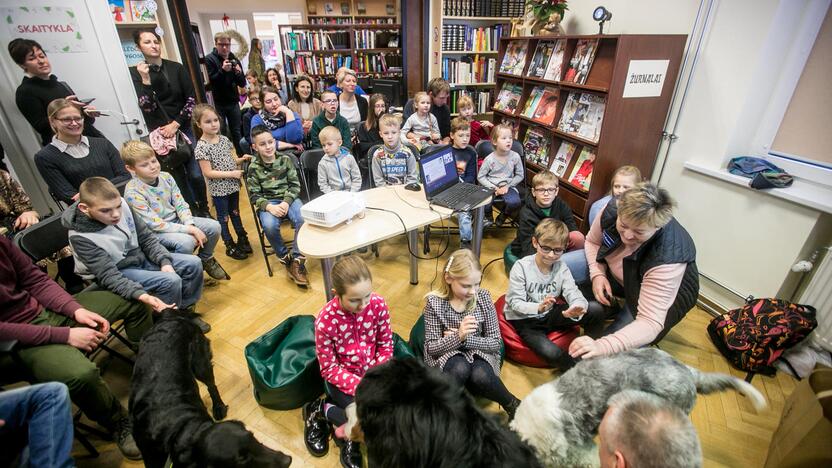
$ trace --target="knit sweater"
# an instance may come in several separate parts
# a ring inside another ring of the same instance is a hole
[[[81,308],[80,304],[38,267],[33,264],[32,260],[16,247],[5,236],[0,236],[0,340],[18,340],[21,345],[28,346],[48,344],[64,344],[68,342],[69,334],[69,327],[57,327],[29,324],[46,308],[58,314],[73,318],[75,311]]]
[[[143,84],[141,76],[135,66],[129,68],[130,74],[149,131],[169,123],[173,120],[179,123],[181,129],[190,125],[192,111],[195,104],[195,95],[192,83],[185,67],[179,63],[163,59],[161,67],[157,69],[153,67],[149,72],[151,84],[147,85]]]
[[[357,313],[346,312],[341,306],[339,296],[335,297],[324,306],[315,321],[315,344],[321,375],[326,381],[348,395],[354,395],[361,378],[370,368],[388,361],[393,355],[393,347],[392,332],[388,308],[383,298],[373,292],[368,307]]]
[[[522,158],[515,151],[510,151],[506,159],[498,159],[497,153],[492,153],[486,157],[478,172],[478,180],[481,185],[493,189],[506,184],[510,187],[516,187],[523,179],[524,174]]]
[[[176,183],[171,175],[165,172],[160,172],[155,186],[148,184],[136,177],[130,180],[125,187],[124,197],[136,215],[141,218],[152,231],[159,233],[188,233],[188,225],[194,225],[193,216]]]
[[[325,111],[322,111],[318,116],[314,118],[310,132],[312,148],[322,148],[319,137],[319,133],[324,127],[333,126],[337,128],[341,134],[342,140],[342,146],[350,150],[352,149],[351,132],[348,121],[342,116],[336,113],[335,119],[331,121],[325,116]]]
[[[544,273],[538,267],[535,260],[535,255],[529,255],[518,260],[512,268],[509,277],[509,284],[504,312],[507,319],[513,320],[544,316],[552,311],[538,312],[538,307],[547,296],[562,297],[569,306],[580,306],[587,310],[588,303],[576,285],[569,269],[565,263],[561,261],[555,262],[550,272]]]
[[[413,113],[405,122],[401,130],[401,137],[403,142],[409,141],[408,138],[408,133],[412,133],[416,135],[417,139],[424,141],[432,141],[431,133],[439,134],[439,129],[438,122],[435,116],[429,113],[427,115],[424,119],[417,113]]]
[[[287,122],[281,127],[271,130],[271,133],[275,140],[293,144],[298,144],[302,142],[304,137],[302,122],[299,115],[295,113],[294,116],[294,120]],[[250,136],[251,129],[259,125],[263,125],[264,123],[262,116],[258,113],[251,116],[250,126],[248,130],[249,138]]]
[[[577,225],[574,219],[572,211],[568,204],[559,197],[555,197],[551,205],[547,208],[543,208],[539,206],[533,196],[529,195],[526,199],[524,205],[521,209],[519,216],[519,225],[515,239],[511,242],[511,250],[514,255],[518,257],[524,257],[533,253],[535,250],[532,245],[531,240],[537,226],[543,219],[550,218],[561,221],[566,225],[569,231],[577,231]]]
[[[322,193],[328,193],[332,191],[345,191],[357,192],[361,190],[362,180],[361,173],[358,165],[353,156],[345,148],[340,148],[339,154],[334,157],[324,155],[319,162],[317,170],[318,178],[318,185]]]
[[[410,149],[401,143],[397,148],[390,149],[385,145],[380,146],[372,155],[372,175],[375,185],[379,187],[387,185],[393,185],[413,183],[418,183],[419,179],[419,171],[415,156]]]
[[[47,145],[52,139],[54,133],[49,123],[47,113],[47,107],[53,100],[65,97],[76,93],[64,82],[59,81],[55,75],[51,75],[47,81],[36,77],[24,77],[22,82],[16,91],[16,105],[29,123],[40,136],[42,145]],[[93,126],[95,118],[85,117],[83,134],[86,136],[104,138],[104,135]],[[87,96],[76,96],[80,99]]]
[[[100,176],[108,179],[116,185],[131,179],[130,174],[126,169],[118,151],[107,139],[101,138],[89,137],[89,154],[82,158],[75,158],[51,144],[44,146],[35,156],[35,162],[39,172],[47,184],[51,193],[55,195],[58,199],[69,204],[73,203],[72,197],[77,193],[82,182],[92,176]]]
[[[436,117],[439,127],[439,131],[442,138],[450,137],[450,128],[451,118],[450,109],[447,105],[437,106],[432,103],[430,110],[431,114]],[[406,102],[403,111],[403,115],[405,119],[408,119],[411,115],[415,113],[415,106],[412,98]]]
[[[300,195],[300,185],[298,173],[288,155],[276,153],[275,160],[270,163],[266,163],[259,157],[254,158],[249,168],[246,180],[249,192],[250,199],[259,210],[264,210],[270,200],[280,199],[290,205]]]

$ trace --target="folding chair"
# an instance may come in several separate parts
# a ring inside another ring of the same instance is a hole
[[[311,149],[303,152],[300,157],[300,167],[302,168],[302,172],[301,176],[304,180],[305,184],[308,189],[309,200],[316,198],[322,194],[317,181],[317,172],[318,164],[325,154],[323,149]]]
[[[521,181],[516,187],[518,191],[521,202],[521,207],[527,193],[525,175],[526,173],[524,148],[519,140],[514,140],[512,144],[511,150],[518,153],[522,161],[523,177]],[[518,220],[505,213],[505,205],[502,196],[495,196],[492,202],[492,206],[496,206],[500,212],[506,215],[506,219],[510,222],[508,226],[494,226],[500,228],[505,228],[516,229],[518,226]],[[475,149],[479,160],[482,160],[494,151],[493,143],[489,140],[482,140],[477,143]]]

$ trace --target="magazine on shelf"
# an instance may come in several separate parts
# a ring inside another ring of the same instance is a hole
[[[526,61],[527,45],[527,41],[511,41],[508,46],[500,68],[500,73],[510,74],[519,76],[522,75]]]
[[[544,91],[544,86],[537,86],[533,88],[526,100],[524,109],[521,115],[524,117],[531,119],[533,116]]]
[[[591,93],[570,93],[567,99],[563,110],[561,119],[558,125],[558,130],[562,131],[571,135],[579,137],[597,144],[599,139],[602,126],[605,106],[605,98]]]
[[[514,114],[517,110],[522,92],[522,88],[519,84],[509,83],[504,83],[494,105],[494,109],[497,110],[509,113]]]
[[[590,187],[594,164],[596,156],[593,150],[588,147],[584,147],[579,156],[575,164],[569,179],[569,183],[588,191]]]
[[[548,154],[550,143],[550,139],[543,133],[535,129],[529,128],[526,133],[523,146],[526,158],[527,159],[539,165],[546,166],[548,163]]]
[[[573,55],[570,61],[569,67],[563,81],[581,84],[585,83],[596,53],[598,45],[598,39],[580,39],[577,44]]]
[[[567,167],[576,150],[576,145],[570,142],[562,141],[549,169],[553,173],[560,178],[563,177]]]
[[[566,43],[566,39],[561,39],[556,42],[544,74],[543,78],[547,80],[551,80],[555,81],[560,80],[562,73],[562,68]]]
[[[533,120],[542,124],[549,126],[553,125],[557,110],[558,98],[557,90],[553,88],[545,88],[540,98],[532,117]]]
[[[532,77],[543,78],[546,72],[547,66],[555,46],[555,41],[541,41],[537,46],[536,50],[528,70],[527,75]]]

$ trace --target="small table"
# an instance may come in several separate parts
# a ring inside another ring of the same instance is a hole
[[[343,223],[331,228],[304,223],[298,234],[298,248],[307,258],[320,258],[326,296],[329,301],[334,297],[332,291],[331,270],[335,257],[407,232],[410,252],[410,284],[418,284],[418,271],[417,258],[412,253],[418,251],[418,228],[452,216],[452,210],[434,205],[429,207],[424,191],[415,192],[407,190],[401,185],[372,188],[362,192],[367,208],[365,218],[355,218],[349,223]],[[489,198],[473,210],[472,235],[472,251],[479,258],[482,238],[482,224],[485,206],[490,202]],[[377,211],[381,209],[389,211]]]

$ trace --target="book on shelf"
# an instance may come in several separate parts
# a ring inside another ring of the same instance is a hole
[[[348,24],[353,24],[352,18],[334,17],[309,17],[308,22],[312,25],[325,25]]]
[[[443,15],[448,16],[469,16],[486,17],[517,17],[523,15],[525,6],[525,0],[443,0]]]
[[[575,144],[566,141],[562,141],[549,168],[549,170],[559,177],[563,177],[568,166],[577,148]]]
[[[459,59],[443,58],[442,61],[441,77],[450,83],[459,84],[493,83],[495,78],[496,64],[496,58],[477,55],[463,57]]]
[[[125,21],[129,21],[129,12],[126,4],[128,0],[108,0],[108,7],[113,17],[113,21],[116,23],[124,23]]]
[[[122,39],[121,44],[122,50],[126,60],[128,66],[132,66],[136,65],[145,61],[144,56],[138,47],[132,39]]]
[[[571,92],[568,96],[558,126],[558,130],[574,136],[580,137],[593,143],[597,143],[599,139],[602,126],[605,107],[605,97],[589,93]]]
[[[316,55],[305,53],[298,53],[294,57],[286,56],[285,67],[287,75],[295,75],[301,73],[312,75],[333,74],[342,66],[352,68],[352,55],[342,55],[338,54],[326,55]]]
[[[350,48],[350,40],[349,33],[345,32],[318,30],[301,30],[287,32],[283,34],[284,50],[344,50]]]
[[[510,32],[510,24],[497,24],[485,27],[476,27],[463,24],[443,24],[441,45],[443,51],[455,51],[488,52],[497,51],[500,37],[508,36]]]
[[[550,143],[550,138],[542,132],[539,131],[533,128],[529,128],[526,133],[524,140],[523,146],[526,158],[534,163],[545,167],[548,163],[548,154]]]
[[[504,73],[518,76],[522,75],[525,66],[528,41],[511,41],[508,45],[500,69],[500,73]]]
[[[130,21],[137,22],[156,23],[156,8],[151,8],[150,2],[145,0],[129,0],[124,3],[129,4],[130,17]]]
[[[452,114],[459,114],[458,102],[459,98],[465,95],[469,96],[475,105],[474,114],[483,114],[488,113],[492,95],[491,91],[458,89],[452,89],[449,98],[449,107]]]
[[[543,91],[539,98],[531,119],[539,123],[549,126],[553,125],[557,110],[558,98],[558,93],[556,89],[547,87]]]
[[[580,39],[577,43],[575,50],[569,64],[569,67],[563,81],[572,82],[578,84],[583,84],[585,83],[596,54],[598,46],[598,39]]]
[[[543,78],[547,80],[551,80],[556,81],[560,80],[566,44],[566,39],[560,39],[555,44],[546,68]]]
[[[522,92],[522,88],[521,85],[513,83],[504,83],[494,105],[494,109],[508,113],[514,114],[517,110]]]
[[[528,70],[527,75],[531,77],[543,78],[545,74],[549,60],[552,55],[555,45],[555,41],[540,41],[537,46]]]
[[[402,58],[400,54],[376,53],[367,53],[359,52],[356,56],[356,60],[355,71],[365,73],[389,73],[402,72]]]
[[[594,164],[596,156],[593,150],[588,147],[584,147],[581,152],[575,164],[569,179],[569,183],[582,189],[588,191],[590,187]]]
[[[359,49],[392,48],[397,48],[400,42],[399,31],[372,30],[364,29],[354,29],[354,48]]]

